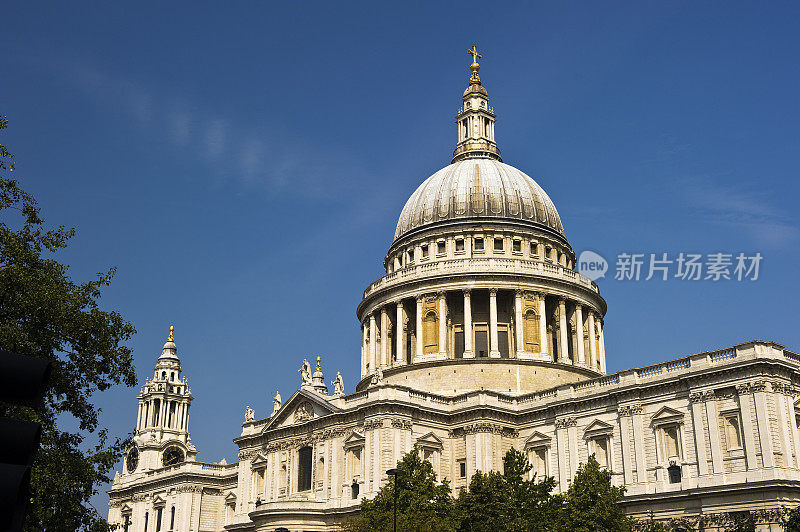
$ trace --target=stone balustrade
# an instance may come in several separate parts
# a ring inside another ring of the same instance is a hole
[[[488,273],[503,274],[520,274],[567,281],[576,283],[594,292],[599,294],[599,289],[593,281],[573,270],[560,265],[547,262],[510,258],[480,257],[447,260],[411,265],[397,271],[388,274],[371,283],[364,291],[364,299],[379,290],[386,289],[409,281],[441,275],[474,274]]]

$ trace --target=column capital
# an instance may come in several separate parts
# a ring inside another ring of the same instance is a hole
[[[578,303],[575,304],[575,309],[578,310],[582,310],[582,304]]]
[[[489,291],[490,295],[495,296],[497,295],[498,289],[496,288],[490,288]]]
[[[401,299],[397,299],[395,303],[398,307],[403,308],[403,300]]]
[[[442,298],[446,296],[446,291],[444,290],[440,290],[436,292],[437,297]]]
[[[462,289],[463,295],[466,297],[470,297],[472,289],[470,288],[464,288],[466,289]]]
[[[514,290],[515,294],[515,296],[520,297],[522,297],[525,293],[524,289],[518,288]]]
[[[425,294],[420,294],[416,296],[415,297],[415,298],[417,302],[421,302],[424,300],[425,296]]]

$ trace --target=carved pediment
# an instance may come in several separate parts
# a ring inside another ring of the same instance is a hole
[[[684,413],[670,407],[664,406],[655,413],[651,418],[651,424],[656,425],[669,423],[682,422],[684,417]]]
[[[225,502],[229,504],[234,503],[236,503],[235,502],[237,498],[234,491],[230,491],[224,498]]]
[[[429,432],[416,440],[416,444],[421,448],[428,448],[443,449],[443,443],[441,439],[436,436],[433,432]]]
[[[526,449],[530,448],[550,445],[551,441],[550,437],[538,431],[534,431],[534,432],[526,441],[524,446]]]
[[[358,447],[363,447],[365,443],[365,437],[361,434],[355,431],[344,440],[344,447],[347,449]]]
[[[261,452],[258,452],[253,459],[251,463],[251,468],[257,468],[261,467],[266,466],[267,462],[267,456]]]
[[[588,425],[584,431],[584,436],[586,438],[600,435],[609,434],[614,431],[614,426],[597,418]]]
[[[269,421],[264,427],[263,431],[278,427],[302,423],[333,413],[340,411],[340,409],[334,406],[317,393],[302,389],[297,391],[283,404],[281,408]]]
[[[130,515],[132,512],[132,508],[129,504],[125,503],[120,509],[120,513],[123,515]]]
[[[153,497],[152,502],[153,506],[161,506],[165,505],[166,501],[160,494],[158,494]]]

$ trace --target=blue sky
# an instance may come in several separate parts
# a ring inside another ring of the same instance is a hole
[[[351,392],[358,376],[360,331],[354,313],[364,287],[378,277],[403,202],[425,178],[448,163],[457,137],[453,119],[469,74],[466,48],[476,43],[483,54],[481,75],[498,117],[496,133],[505,161],[533,176],[554,200],[575,251],[591,249],[612,260],[620,253],[760,253],[764,256],[758,281],[597,281],[608,304],[606,339],[609,372],[754,339],[773,339],[800,350],[800,329],[797,325],[800,164],[800,40],[796,30],[798,3],[709,2],[417,3],[192,3],[181,4],[5,4],[0,42],[0,112],[11,120],[3,141],[17,157],[17,177],[38,199],[48,222],[77,227],[73,244],[60,257],[80,280],[114,265],[119,273],[103,299],[104,308],[120,310],[140,331],[132,341],[139,377],[149,376],[171,324],[195,399],[189,428],[202,460],[234,459],[245,405],[252,405],[258,417],[268,414],[276,388],[287,398],[298,386],[301,359],[321,355],[328,380],[340,369]],[[117,435],[127,434],[135,422],[137,389],[118,388],[97,396],[105,424]]]

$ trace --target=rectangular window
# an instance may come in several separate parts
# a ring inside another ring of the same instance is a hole
[[[484,242],[483,238],[475,238],[474,241],[474,250],[477,251],[483,251],[484,249]]]
[[[161,531],[161,527],[163,512],[163,508],[159,508],[157,509],[156,520],[156,529],[155,527],[156,532],[160,532]]]
[[[307,446],[302,448],[298,452],[298,491],[307,491],[311,489],[312,465],[312,448]]]
[[[437,253],[438,255],[442,255],[446,253],[446,243],[443,241],[439,241],[441,242],[437,242]]]
[[[480,358],[483,357],[488,357],[488,334],[486,330],[475,330],[475,356]]]
[[[738,413],[725,415],[724,420],[726,441],[728,450],[742,448]]]
[[[512,245],[512,251],[516,253],[521,253],[522,251],[522,242],[519,240],[513,240]]]
[[[503,251],[504,247],[504,242],[503,238],[495,238],[494,241],[494,250],[497,251]]]
[[[460,460],[458,461],[459,473],[459,478],[464,479],[465,479],[467,475],[466,470],[466,461],[464,460]]]
[[[172,532],[175,528],[175,508],[173,505],[171,508],[170,527],[170,529]]]
[[[531,242],[530,247],[530,253],[533,257],[534,256],[538,255],[538,244],[535,242]]]
[[[457,252],[461,252],[465,250],[465,246],[464,239],[459,238],[455,240],[455,251]]]
[[[428,245],[422,245],[421,248],[422,257],[425,258],[427,258],[429,253],[429,249]]]
[[[540,482],[544,476],[547,476],[547,460],[546,462],[547,451],[546,447],[540,447],[533,450],[532,455],[532,471],[536,476]]]
[[[144,532],[147,532],[148,530],[149,512],[145,512],[144,521]]]
[[[465,348],[464,341],[464,331],[454,331],[454,346],[455,350],[454,354],[455,358],[463,358],[464,348]]]
[[[676,425],[671,425],[662,428],[663,447],[664,457],[667,459],[679,457],[678,426]]]
[[[609,439],[606,435],[601,437],[598,437],[593,440],[593,448],[592,450],[595,455],[595,457],[601,467],[609,467]]]

